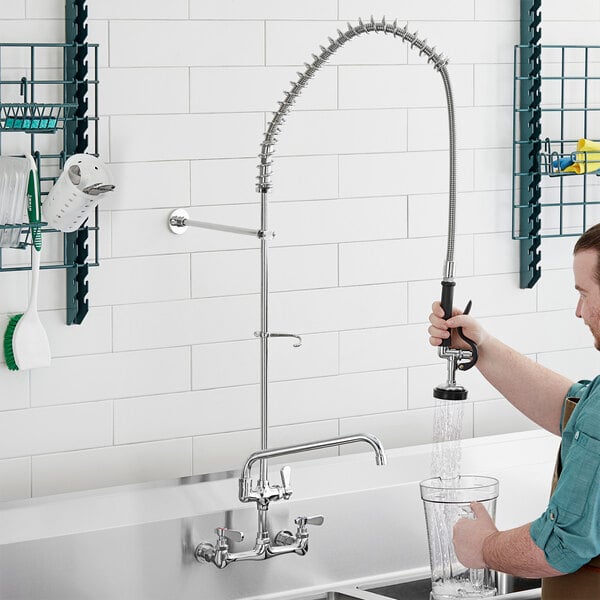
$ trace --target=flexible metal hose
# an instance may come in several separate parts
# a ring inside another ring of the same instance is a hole
[[[372,18],[366,23],[359,19],[358,26],[347,25],[347,31],[338,30],[338,35],[336,39],[329,38],[329,46],[320,46],[320,53],[312,55],[312,62],[304,64],[305,70],[297,73],[298,77],[289,91],[284,92],[284,97],[268,126],[261,146],[258,181],[256,188],[261,195],[261,227],[260,231],[261,245],[261,329],[259,333],[261,340],[261,449],[268,449],[268,338],[269,334],[268,315],[268,265],[267,252],[268,242],[267,195],[272,186],[271,181],[272,153],[286,116],[291,110],[297,98],[317,72],[335,52],[352,39],[366,33],[377,33],[390,34],[409,44],[411,48],[426,56],[428,63],[432,63],[433,68],[441,74],[445,90],[448,111],[449,131],[449,207],[447,251],[442,282],[443,295],[442,300],[444,306],[444,293],[451,304],[454,270],[455,215],[456,199],[456,180],[455,119],[453,99],[449,76],[446,67],[448,61],[415,32],[409,32],[407,25],[399,27],[396,21],[388,24],[384,18],[377,22]],[[267,460],[260,460],[260,481],[267,481]],[[259,530],[265,525],[259,521]]]
[[[267,128],[261,147],[257,189],[265,205],[266,195],[272,186],[271,181],[272,153],[286,116],[290,111],[296,99],[314,76],[333,54],[349,41],[365,33],[379,33],[390,34],[400,39],[419,51],[419,55],[425,55],[435,70],[439,72],[442,78],[445,90],[447,104],[449,127],[449,209],[447,251],[444,279],[452,281],[454,268],[455,213],[456,207],[456,151],[454,106],[449,75],[446,67],[448,60],[435,51],[435,47],[428,46],[426,39],[420,39],[417,32],[412,33],[408,31],[407,26],[399,27],[396,21],[387,24],[384,16],[381,21],[375,21],[372,16],[369,22],[364,23],[360,18],[357,26],[348,25],[346,31],[339,30],[337,39],[328,38],[330,45],[320,47],[320,55],[312,54],[312,63],[305,63],[304,72],[298,72],[298,79],[292,83],[292,88],[284,93],[285,95]],[[263,205],[263,214],[267,213]]]

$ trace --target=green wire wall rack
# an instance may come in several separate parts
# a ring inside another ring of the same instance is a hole
[[[67,0],[65,7],[65,43],[0,43],[0,154],[23,154],[22,139],[16,140],[15,136],[29,135],[28,152],[35,158],[39,173],[42,201],[60,174],[66,160],[73,154],[87,152],[98,155],[98,44],[87,44],[87,11],[86,0]],[[30,229],[35,226],[41,226],[44,237],[58,247],[61,257],[43,264],[40,269],[66,269],[66,324],[81,324],[89,309],[87,297],[89,289],[87,279],[89,267],[99,265],[97,210],[86,224],[74,233],[63,233],[48,227],[46,222],[5,224],[0,229],[20,228],[19,249],[27,248],[31,243]],[[18,259],[19,250],[0,249],[0,272],[30,270],[31,266]],[[88,128],[92,125],[92,149],[88,148]],[[93,249],[92,257],[88,246],[91,241]]]
[[[520,244],[520,288],[533,288],[541,276],[541,238],[580,236],[590,224],[600,220],[600,145],[595,142],[600,139],[600,46],[562,45],[541,45],[541,0],[521,0],[521,44],[515,46],[514,62],[512,235]],[[581,140],[588,140],[581,150],[577,150]]]

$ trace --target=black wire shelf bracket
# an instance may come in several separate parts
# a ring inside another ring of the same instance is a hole
[[[515,193],[519,196],[518,208],[513,211],[513,236],[516,227],[518,228],[520,244],[520,288],[532,288],[541,276],[540,232],[541,225],[540,214],[540,201],[541,197],[539,163],[541,120],[540,116],[541,98],[541,52],[540,48],[541,34],[541,0],[521,0],[521,52],[516,51],[514,64],[515,72],[513,137],[516,141],[518,135],[519,143],[513,144],[513,172],[519,171],[519,176],[513,176],[513,206],[515,206]],[[518,183],[518,192],[514,191]]]
[[[86,152],[88,148],[88,129],[90,122],[88,115],[88,97],[89,87],[88,76],[87,11],[86,0],[69,0],[66,6],[66,40],[73,42],[66,54],[67,61],[65,67],[66,75],[72,82],[67,87],[66,96],[76,102],[75,118],[66,122],[64,130],[66,159],[73,154]],[[89,309],[87,297],[89,286],[87,279],[89,269],[88,256],[88,244],[89,228],[81,227],[78,231],[65,234],[65,255],[69,264],[66,274],[67,324],[81,324]],[[94,138],[96,145],[95,154],[98,154],[97,115],[97,88],[94,96],[96,103],[95,119],[96,134]],[[97,253],[98,245],[96,236],[95,248]],[[97,68],[97,53],[94,62]],[[96,72],[94,80],[99,80]],[[94,213],[97,219],[97,207]]]
[[[541,276],[541,242],[542,238],[573,237],[581,235],[590,223],[600,219],[600,141],[589,136],[600,134],[600,46],[580,45],[541,45],[541,0],[521,0],[521,44],[514,47],[512,237],[520,243],[520,288],[533,288]]]
[[[65,0],[65,43],[0,43],[0,154],[14,155],[29,153],[35,158],[40,180],[42,203],[59,176],[67,159],[75,153],[89,153],[98,155],[98,45],[87,43],[87,0]],[[51,248],[50,255],[45,254],[41,269],[64,269],[66,274],[66,324],[82,324],[89,309],[88,298],[89,286],[87,278],[90,267],[99,265],[98,244],[98,208],[77,232],[63,233],[50,227],[43,221],[32,223],[0,223],[0,236],[3,230],[19,230],[18,244],[10,248],[0,248],[0,272],[31,270],[30,262],[18,257],[19,251],[31,245],[31,228],[38,226],[48,243],[43,246]],[[24,134],[30,137],[28,144],[14,138]]]

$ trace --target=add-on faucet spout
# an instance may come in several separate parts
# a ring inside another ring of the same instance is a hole
[[[381,442],[376,437],[369,434],[356,434],[354,435],[345,436],[291,446],[268,449],[257,451],[251,454],[246,461],[242,470],[241,478],[247,480],[250,478],[251,468],[256,461],[320,449],[331,447],[337,447],[348,444],[364,442],[370,445],[374,451],[377,465],[385,465],[387,460],[384,448]]]

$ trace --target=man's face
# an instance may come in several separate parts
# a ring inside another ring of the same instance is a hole
[[[586,250],[578,252],[574,257],[573,266],[575,283],[575,287],[579,293],[579,298],[576,309],[576,316],[583,319],[585,324],[588,326],[593,336],[596,349],[600,350],[600,286],[595,276],[598,262],[598,253],[594,250]]]

